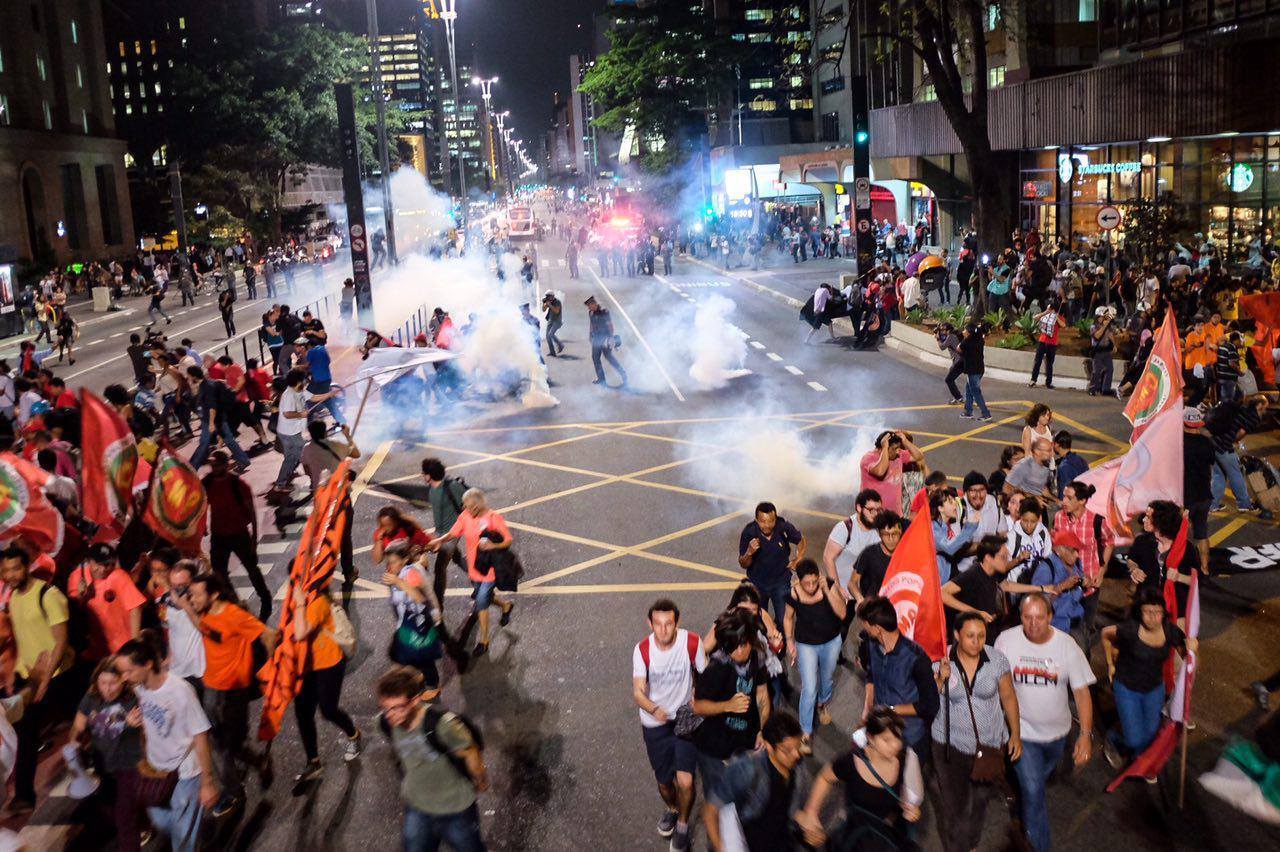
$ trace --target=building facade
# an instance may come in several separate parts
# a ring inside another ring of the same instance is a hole
[[[718,144],[756,145],[781,145],[811,141],[814,137],[811,48],[813,37],[810,0],[712,0],[709,4],[719,29],[747,46],[746,57],[735,70],[736,83],[728,133],[717,133]]]
[[[135,240],[124,168],[125,143],[117,137],[108,91],[100,0],[45,0],[9,4],[0,29],[0,188],[0,263],[21,259],[63,264],[122,255],[130,251]]]
[[[437,73],[442,133],[440,150],[445,169],[447,184],[453,194],[459,194],[457,157],[461,157],[465,172],[468,195],[489,191],[489,173],[486,161],[484,134],[484,111],[481,96],[469,83],[474,75],[473,65],[460,62],[457,71],[460,95],[455,97],[448,62],[440,62]]]

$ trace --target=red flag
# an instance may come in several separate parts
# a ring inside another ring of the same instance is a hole
[[[99,526],[95,541],[118,541],[134,508],[132,488],[139,461],[138,450],[133,434],[118,412],[86,389],[81,390],[83,460],[81,489],[84,518]]]
[[[187,554],[198,551],[205,532],[208,507],[207,495],[195,469],[166,445],[157,456],[143,518],[144,522],[159,535]]]
[[[1089,510],[1104,517],[1114,532],[1123,536],[1127,531],[1127,520],[1144,512],[1152,501],[1160,499],[1182,502],[1184,470],[1182,462],[1183,440],[1182,414],[1183,406],[1180,398],[1148,422],[1145,429],[1123,456],[1087,471],[1077,478],[1097,489],[1086,505]]]
[[[1172,309],[1168,309],[1164,321],[1156,333],[1155,341],[1142,374],[1135,385],[1124,410],[1124,415],[1134,426],[1131,440],[1136,440],[1155,417],[1176,403],[1180,403],[1183,388],[1181,348],[1176,322]]]
[[[916,642],[934,662],[940,660],[946,655],[945,617],[941,595],[941,586],[937,563],[937,553],[932,530],[930,512],[923,510],[916,513],[893,554],[879,593],[891,601],[896,610],[902,635]]]
[[[44,495],[43,488],[49,478],[46,472],[11,452],[2,452],[0,456],[0,542],[7,542],[16,538],[23,538],[42,551],[55,556],[61,549],[64,541],[65,529],[63,517]]]
[[[257,674],[262,683],[263,703],[258,735],[260,740],[270,741],[279,733],[285,711],[296,695],[305,658],[310,652],[309,642],[298,642],[294,636],[295,588],[304,589],[307,604],[320,595],[329,595],[328,587],[341,550],[341,544],[348,520],[347,506],[350,484],[349,461],[343,461],[326,482],[315,494],[313,510],[303,531],[298,550],[291,567],[279,625],[281,640],[271,659]]]

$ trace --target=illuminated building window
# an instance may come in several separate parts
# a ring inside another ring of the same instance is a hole
[[[184,31],[186,27],[185,17],[179,17],[178,21],[179,29]]]
[[[41,81],[47,81],[47,64],[44,58],[41,54],[37,53],[36,58],[36,64],[39,77]]]
[[[749,89],[770,89],[773,85],[773,78],[752,78],[749,82]]]
[[[53,125],[51,109],[49,102],[46,100],[42,102],[42,108],[45,130],[53,130]]]
[[[11,124],[11,116],[8,96],[4,94],[0,94],[0,125],[7,125]]]
[[[141,41],[135,41],[134,48],[136,55],[141,55],[142,51],[142,45]]]
[[[152,39],[149,45],[151,55],[155,55],[157,52],[157,44],[156,40]]]
[[[132,115],[133,111],[132,104],[127,104],[125,108],[125,115]]]
[[[126,56],[126,47],[125,42],[121,41],[119,44],[119,54],[122,58]]]
[[[992,88],[1004,85],[1006,68],[1003,64],[988,69],[988,88]]]
[[[81,118],[82,128],[85,135],[89,135],[90,130],[88,116],[86,110],[82,109],[81,114]]]
[[[78,22],[73,18],[70,22],[70,32],[72,44],[79,44],[78,31]]]
[[[78,63],[75,67],[75,73],[77,88],[84,88],[83,74],[81,66]]]

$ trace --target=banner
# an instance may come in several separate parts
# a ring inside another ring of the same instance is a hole
[[[44,495],[43,488],[48,479],[48,473],[11,452],[2,452],[0,456],[0,543],[22,538],[47,554],[56,555],[62,548],[66,532],[63,517]]]
[[[1147,426],[1124,455],[1084,472],[1077,479],[1097,489],[1086,505],[1089,510],[1102,516],[1121,541],[1127,541],[1127,520],[1145,511],[1152,501],[1160,499],[1181,503],[1183,498],[1183,449],[1182,402],[1180,396],[1174,403],[1148,422]]]
[[[186,553],[198,551],[205,532],[208,507],[207,496],[196,470],[166,446],[160,451],[155,464],[143,519],[145,523],[161,537]]]
[[[1160,414],[1181,401],[1183,385],[1182,372],[1181,344],[1173,311],[1169,309],[1163,322],[1157,331],[1154,343],[1143,372],[1134,386],[1133,391],[1124,409],[1124,415],[1133,426],[1132,440],[1136,440],[1151,422]]]
[[[307,642],[299,642],[294,638],[295,588],[304,589],[307,604],[320,595],[329,595],[328,587],[340,554],[342,541],[349,518],[345,508],[349,500],[350,479],[348,473],[351,462],[344,460],[315,494],[313,510],[303,531],[298,550],[291,567],[279,625],[281,640],[271,659],[257,674],[262,683],[263,703],[258,735],[261,741],[270,741],[279,733],[285,711],[296,695],[303,665],[310,648]]]
[[[134,509],[133,486],[139,462],[138,448],[132,432],[117,411],[86,389],[81,390],[81,401],[83,461],[82,466],[81,499],[84,518],[99,526],[94,541],[114,541],[119,539]]]
[[[937,562],[937,553],[933,535],[930,514],[927,509],[916,513],[893,554],[879,593],[894,604],[902,635],[916,642],[934,662],[946,656],[946,627]]]
[[[1247,546],[1211,547],[1209,555],[1209,572],[1211,576],[1254,573],[1280,569],[1280,541]]]

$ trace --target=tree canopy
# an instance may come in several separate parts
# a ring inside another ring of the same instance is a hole
[[[302,25],[259,31],[234,30],[229,27],[191,40],[185,60],[175,71],[171,92],[173,107],[167,115],[170,156],[178,156],[194,187],[212,203],[219,203],[245,222],[261,218],[270,231],[278,230],[281,200],[288,174],[303,174],[312,165],[337,167],[341,164],[333,84],[340,80],[360,80],[368,66],[368,43],[363,39],[314,25]],[[357,93],[357,119],[364,170],[375,170],[374,105],[366,85]],[[390,108],[387,113],[388,136],[403,130],[413,114]]]
[[[657,169],[678,159],[689,138],[706,132],[708,112],[716,108],[734,81],[734,63],[743,52],[741,44],[718,32],[711,14],[687,0],[656,0],[643,6],[614,8],[615,22],[609,31],[610,49],[598,57],[582,86],[602,110],[594,123],[604,130],[619,131],[632,127],[641,141],[643,164]]]

